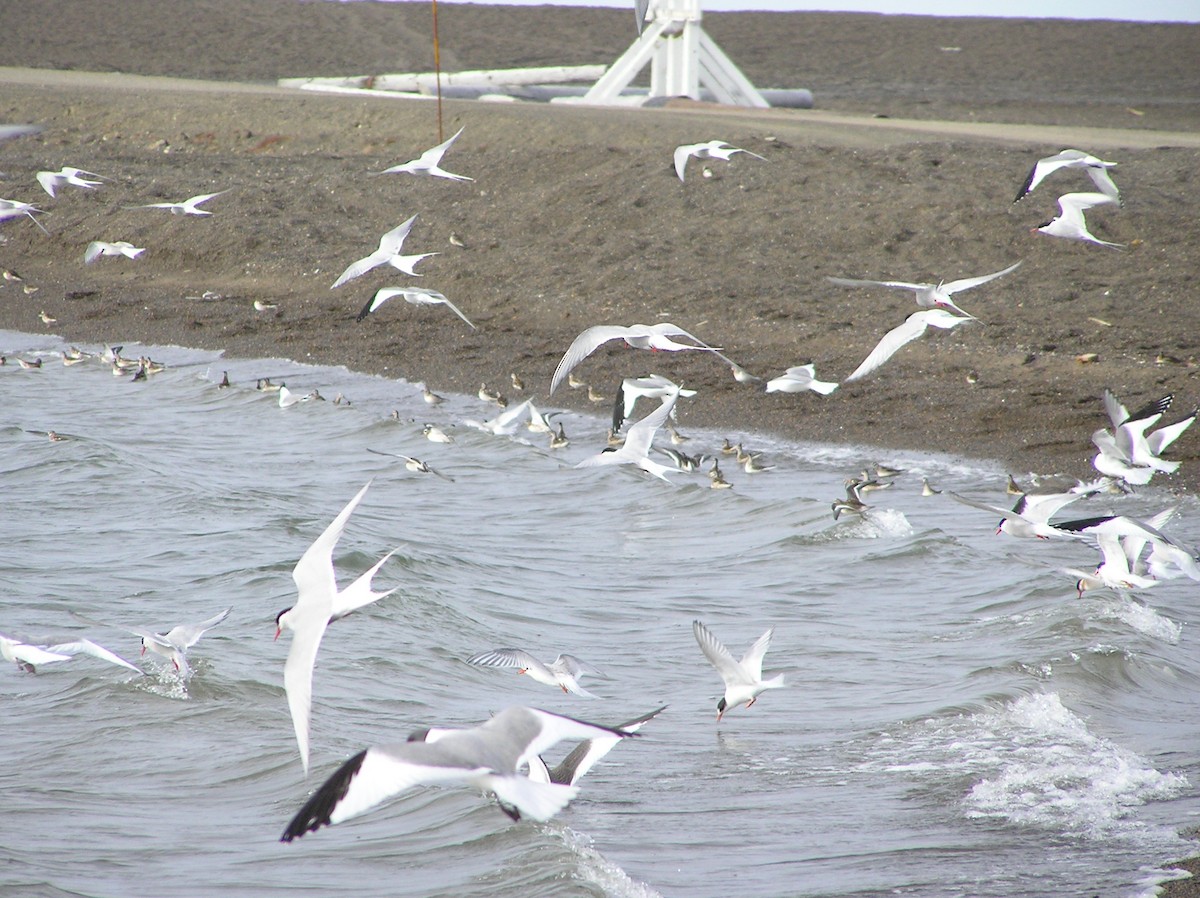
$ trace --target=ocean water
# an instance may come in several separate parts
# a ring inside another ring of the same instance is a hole
[[[742,440],[776,468],[751,477],[725,459],[732,490],[712,491],[703,475],[676,474],[671,485],[625,469],[573,469],[603,445],[604,419],[563,414],[571,446],[551,452],[544,435],[490,436],[462,423],[496,413],[475,397],[452,396],[434,410],[422,403],[419,385],[276,360],[228,360],[211,351],[126,346],[168,364],[166,371],[135,383],[96,360],[64,367],[57,338],[0,332],[0,485],[0,632],[44,644],[86,636],[143,666],[146,677],[86,657],[31,673],[0,667],[0,894],[50,896],[641,896],[1021,896],[1053,894],[1147,895],[1195,845],[1185,837],[1200,813],[1198,585],[1175,579],[1135,596],[1096,591],[1078,599],[1066,567],[1092,567],[1096,550],[1076,541],[1024,541],[996,534],[992,515],[921,491],[921,480],[1004,505],[1005,472],[990,461],[779,441],[762,435],[705,432],[679,416],[689,451],[714,451],[726,435]],[[590,772],[577,799],[550,823],[511,822],[490,799],[465,788],[413,789],[361,817],[282,845],[279,834],[310,793],[351,754],[429,724],[472,725],[515,703],[613,724],[666,704],[667,710]],[[341,508],[369,480],[371,484],[334,554],[343,584],[398,547],[375,581],[397,593],[330,626],[314,674],[311,775],[303,776],[281,681],[288,636],[273,642],[275,614],[294,601],[291,567]],[[692,620],[701,619],[739,656],[764,629],[775,627],[764,670],[786,674],[787,685],[715,721],[721,682],[692,639]],[[568,695],[505,670],[474,668],[463,659],[495,646],[523,646],[546,660],[569,651],[605,672],[583,682],[597,698]],[[227,607],[231,615],[192,648],[187,682],[127,631],[202,620]],[[1074,508],[1145,515],[1178,503],[1170,534],[1200,541],[1198,502],[1155,489],[1082,501]],[[867,519],[834,521],[829,508],[846,477],[879,460],[905,469],[891,489],[872,494]],[[284,409],[253,386],[260,376],[351,403],[309,402]],[[453,480],[420,474],[367,449],[417,455]],[[421,424],[432,421],[456,437],[451,446],[425,440]],[[38,355],[45,366],[28,372],[12,361]],[[781,397],[802,410],[811,396]]]

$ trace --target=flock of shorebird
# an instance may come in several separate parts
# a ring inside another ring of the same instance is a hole
[[[471,729],[432,728],[415,733],[406,741],[367,749],[346,762],[316,790],[284,830],[284,841],[361,814],[401,791],[418,784],[467,783],[494,794],[504,810],[514,818],[549,819],[576,794],[578,778],[617,743],[631,737],[663,708],[617,726],[604,726],[530,708],[514,707]],[[1200,578],[1195,552],[1162,533],[1170,510],[1144,522],[1116,515],[1053,523],[1050,516],[1069,502],[1101,490],[1099,482],[1051,497],[1023,495],[1011,510],[954,497],[1002,516],[1001,529],[1018,536],[1094,536],[1103,555],[1095,574],[1079,573],[1078,588],[1142,588],[1174,575]],[[285,629],[293,635],[282,675],[302,765],[307,775],[314,662],[329,623],[396,591],[376,591],[371,582],[394,549],[343,589],[338,586],[332,554],[352,514],[368,491],[366,484],[301,556],[293,571],[297,601],[277,616],[276,639]],[[665,426],[682,443],[671,421],[678,400],[695,394],[659,375],[625,378],[615,396],[610,446],[578,463],[577,468],[629,464],[665,481],[672,471],[697,471],[707,458],[661,448],[671,466],[650,458],[656,433]],[[1095,432],[1096,466],[1110,484],[1145,484],[1155,472],[1175,469],[1161,455],[1196,417],[1147,433],[1167,409],[1169,396],[1131,415],[1111,394],[1104,398],[1113,429]],[[1019,262],[991,274],[938,283],[829,278],[837,286],[911,290],[920,309],[886,334],[846,381],[866,377],[930,327],[947,329],[975,319],[953,297],[1015,271]],[[550,394],[563,383],[582,387],[572,370],[611,340],[648,351],[704,351],[721,360],[742,383],[761,381],[709,344],[674,324],[597,325],[582,331],[565,352],[550,381]],[[1109,245],[1088,233],[1082,210],[1120,200],[1108,171],[1114,164],[1077,150],[1067,150],[1037,162],[1014,201],[1019,201],[1056,170],[1077,169],[1089,175],[1099,192],[1067,194],[1059,199],[1062,215],[1036,229],[1049,235]],[[752,706],[763,691],[783,686],[783,675],[764,679],[762,668],[773,630],[763,633],[739,661],[698,619],[692,629],[703,655],[719,673],[726,688],[717,705],[718,721],[735,706]],[[601,672],[567,653],[545,663],[524,649],[504,647],[483,651],[465,660],[475,666],[510,668],[564,692],[588,696],[579,679]],[[405,255],[402,251],[418,217],[414,215],[382,236],[377,249],[345,268],[332,289],[385,265],[417,278],[416,266],[434,252]],[[139,668],[88,640],[40,647],[0,636],[0,654],[28,670],[85,653],[134,670]],[[164,634],[133,628],[144,649],[167,657],[183,679],[188,675],[186,651],[228,615],[228,610],[200,623],[176,626]],[[551,434],[552,446],[567,443],[561,422],[556,430],[530,399],[474,426],[493,434],[513,434],[520,425]],[[441,168],[443,158],[461,131],[410,161],[376,173],[473,180]],[[427,289],[383,287],[360,310],[359,321],[396,296],[414,304],[443,304],[474,329],[468,317],[441,293]],[[835,392],[839,383],[819,380],[812,363],[792,367],[764,384],[766,392]],[[736,153],[763,158],[720,140],[677,147],[673,167],[682,182],[690,159],[730,160]],[[36,178],[51,197],[66,186],[94,190],[105,179],[84,169],[67,167],[38,173]],[[863,495],[888,485],[866,471],[847,483],[847,497],[833,504],[834,516],[869,514]],[[145,250],[125,242],[93,241],[84,252],[86,263],[105,257],[138,258]],[[136,208],[162,208],[181,215],[210,215],[201,206],[229,191],[220,191],[177,202],[150,203]],[[42,227],[35,204],[0,199],[0,219],[26,216]],[[660,405],[617,437],[639,398],[659,398]],[[581,745],[552,769],[540,755],[564,739]],[[321,397],[315,390],[305,397],[260,380],[259,389],[277,391],[282,408]],[[767,470],[756,455],[727,443],[722,451],[735,455],[748,474]],[[409,470],[446,477],[415,457],[401,456]],[[423,432],[433,442],[453,442],[453,438],[431,423]],[[713,488],[728,488],[715,459],[708,475]],[[481,386],[480,399],[506,404]],[[432,406],[441,400],[426,387],[425,398]],[[116,367],[120,350],[107,350]],[[880,469],[878,477],[900,473]]]

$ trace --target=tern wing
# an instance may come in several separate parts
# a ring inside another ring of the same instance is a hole
[[[960,279],[941,285],[941,291],[948,294],[952,294],[978,286],[1012,272],[1023,263],[1019,261],[1003,270],[986,275],[970,278]]]
[[[644,333],[644,328],[633,328],[616,325],[598,325],[586,329],[575,338],[558,364],[552,378],[550,391],[551,395],[569,372],[603,343],[637,333]]]
[[[756,682],[762,679],[762,664],[773,634],[773,628],[770,628],[753,643],[741,660],[740,665]]]
[[[397,547],[381,557],[378,561],[346,587],[338,592],[334,598],[331,620],[337,620],[353,611],[386,597],[395,592],[396,588],[380,593],[372,590],[372,578],[378,571],[401,547]]]
[[[907,289],[917,291],[934,288],[933,284],[903,282],[897,281],[881,281],[832,277],[826,277],[827,280],[839,286],[860,287],[876,286],[899,289]]]
[[[741,664],[736,661],[730,652],[699,620],[693,622],[694,635],[704,655],[715,668],[727,685],[751,685],[753,681]]]
[[[945,328],[953,327],[970,319],[953,315],[940,308],[934,308],[916,312],[911,315],[900,325],[887,332],[862,363],[844,380],[847,382],[854,381],[871,373],[882,365],[903,346],[923,335],[929,325]]]
[[[380,288],[363,307],[356,317],[356,321],[361,321],[371,313],[377,309],[388,300],[398,295],[403,295],[406,291],[402,288]],[[347,272],[351,271],[348,267]]]
[[[139,674],[144,673],[136,666],[103,647],[87,639],[82,639],[76,642],[56,645],[48,647],[46,651],[52,654],[71,656],[78,654],[87,654],[98,659],[127,668]]]
[[[166,634],[166,639],[175,646],[184,649],[189,648],[197,642],[206,631],[214,627],[226,619],[232,609],[228,608],[213,617],[199,623],[176,626]]]

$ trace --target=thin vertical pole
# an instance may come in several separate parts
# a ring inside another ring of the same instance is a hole
[[[433,45],[437,107],[438,143],[443,142],[442,100],[440,77],[440,54],[438,34],[437,9],[437,0],[431,0],[432,10]]]

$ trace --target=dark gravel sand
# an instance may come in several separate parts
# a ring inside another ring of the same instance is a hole
[[[162,0],[124,0],[119,18],[85,0],[4,1],[5,64],[37,68],[0,70],[0,121],[42,123],[47,130],[0,147],[0,195],[40,203],[49,237],[24,219],[3,224],[0,263],[26,279],[0,285],[0,326],[57,332],[72,342],[141,341],[209,346],[248,356],[283,355],[427,381],[434,389],[472,391],[519,373],[544,404],[586,405],[580,390],[545,396],[554,365],[574,336],[590,324],[671,321],[710,341],[754,373],[769,377],[811,359],[823,379],[844,379],[884,333],[916,309],[908,292],[834,287],[826,276],[932,281],[984,274],[1024,260],[1016,272],[958,297],[980,321],[912,343],[872,376],[828,396],[764,394],[737,382],[704,353],[645,355],[603,348],[577,370],[608,394],[620,376],[659,372],[700,390],[684,421],[812,439],[960,452],[997,458],[1014,471],[1090,476],[1091,431],[1105,424],[1100,395],[1109,386],[1131,406],[1174,391],[1173,421],[1200,402],[1198,167],[1200,145],[1200,28],[1193,26],[769,13],[709,14],[705,26],[759,86],[810,87],[817,109],[755,112],[680,102],[658,111],[446,101],[444,132],[467,128],[445,162],[474,183],[368,175],[437,143],[436,104],[282,91],[268,84],[278,77],[420,70],[431,66],[429,7],[424,4],[195,0],[185,16]],[[628,11],[440,6],[441,62],[448,69],[610,62],[634,37]],[[1015,207],[1012,200],[1033,160],[1072,145],[1111,159],[1126,203],[1089,214],[1097,236],[1129,245],[1122,251],[1049,238],[1029,230],[1053,216],[1058,193],[1091,188],[1083,174],[1061,172]],[[331,292],[335,276],[413,212],[420,214],[406,251],[438,251],[416,279],[378,270]],[[473,332],[446,310],[393,302],[361,323],[354,315],[378,287],[411,283],[441,290],[480,326]],[[671,169],[673,147],[719,137],[767,157],[693,165],[684,185]],[[32,175],[68,164],[113,178],[101,189],[44,196]],[[125,207],[228,189],[205,219]],[[1193,489],[1200,480],[1200,431],[1187,433],[1169,453],[1185,463],[1168,484]],[[81,261],[91,239],[126,240],[147,248],[141,260]],[[253,310],[255,298],[279,303],[278,315]],[[172,77],[139,80],[94,72]]]

